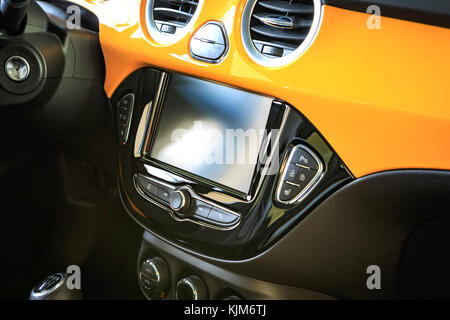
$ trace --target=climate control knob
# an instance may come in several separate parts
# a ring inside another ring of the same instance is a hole
[[[154,258],[145,260],[142,264],[140,268],[139,277],[139,282],[143,290],[146,297],[150,299],[163,299],[167,294],[170,282],[170,275],[169,268],[165,260],[160,257],[156,257]]]
[[[170,199],[170,208],[177,213],[181,215],[185,215],[188,212],[191,205],[191,195],[188,190],[184,189],[179,189],[171,194]]]
[[[208,299],[208,290],[207,286],[203,280],[199,277],[195,275],[190,276],[182,279],[177,283],[176,292],[176,300],[204,300]]]

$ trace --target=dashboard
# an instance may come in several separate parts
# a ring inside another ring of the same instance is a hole
[[[329,298],[344,297],[383,298],[396,296],[407,244],[413,233],[432,219],[442,219],[448,205],[450,158],[450,94],[447,77],[450,73],[449,7],[432,0],[425,9],[414,0],[405,1],[400,5],[394,1],[272,0],[71,0],[94,13],[99,22],[97,30],[87,30],[90,35],[97,34],[105,66],[103,87],[112,116],[118,151],[118,188],[122,204],[128,213],[145,231],[138,259],[137,275],[144,295],[150,299],[192,297],[299,298]],[[361,268],[379,260],[389,281],[382,293],[368,291],[360,287],[365,275]],[[340,277],[334,277],[328,266],[333,266]],[[375,5],[374,11],[366,11],[369,5]],[[199,289],[194,293],[187,289],[193,286]]]
[[[153,36],[146,17],[149,10],[149,1],[127,1],[126,6],[120,1],[112,0],[104,3],[81,1],[100,17],[100,40],[105,58],[106,70],[105,90],[110,97],[116,88],[131,72],[148,65],[179,72],[276,97],[289,103],[302,112],[318,129],[341,157],[355,178],[386,170],[412,168],[449,169],[450,157],[443,133],[448,132],[449,109],[444,107],[449,99],[445,83],[450,65],[446,58],[450,49],[448,42],[441,40],[448,38],[450,31],[446,28],[383,17],[381,30],[367,28],[368,14],[339,8],[327,4],[322,5],[320,24],[313,44],[297,59],[282,66],[269,67],[256,62],[247,52],[241,30],[243,24],[246,1],[230,0],[219,2],[205,0],[181,38],[167,42],[161,42]],[[214,64],[202,62],[192,57],[189,50],[191,39],[197,30],[210,20],[220,22],[227,32],[230,51],[220,63]],[[392,128],[396,128],[396,134],[391,134]],[[421,135],[415,134],[420,126]],[[379,157],[380,153],[390,156]]]

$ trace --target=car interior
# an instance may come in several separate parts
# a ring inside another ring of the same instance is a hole
[[[0,173],[2,225],[1,240],[1,273],[6,275],[0,299],[31,300],[349,300],[449,299],[450,235],[450,2],[443,0],[0,0],[0,111],[2,122]]]

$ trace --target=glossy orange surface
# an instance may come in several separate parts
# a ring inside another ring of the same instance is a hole
[[[111,0],[107,2],[76,0],[96,12],[100,19],[100,39],[106,62],[105,92],[110,96],[123,79],[140,67],[149,66],[176,71],[237,86],[269,95],[285,100],[302,112],[319,130],[356,177],[384,170],[408,168],[450,169],[450,29],[442,28],[389,18],[381,18],[381,30],[369,30],[366,24],[368,15],[332,7],[325,6],[322,25],[315,41],[305,54],[292,64],[275,69],[259,66],[248,57],[241,42],[240,31],[240,22],[245,0],[205,1],[196,25],[185,38],[172,45],[161,45],[152,40],[146,29],[144,15],[146,0]],[[193,60],[189,54],[189,40],[195,30],[211,19],[223,22],[229,35],[230,51],[224,60],[218,65],[212,65]]]

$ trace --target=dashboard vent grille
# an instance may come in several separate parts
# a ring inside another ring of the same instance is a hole
[[[257,0],[250,17],[250,38],[257,50],[266,57],[273,58],[278,58],[286,56],[290,54],[300,47],[307,37],[311,30],[315,14],[315,5],[314,0]]]
[[[199,0],[155,0],[153,7],[153,16],[156,25],[159,31],[163,33],[171,34],[175,34],[177,31],[177,29],[184,28],[191,20],[194,15],[199,3]]]

